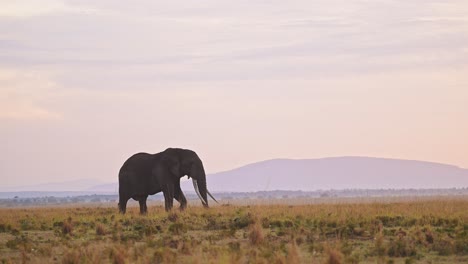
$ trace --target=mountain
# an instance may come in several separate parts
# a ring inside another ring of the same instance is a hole
[[[20,186],[8,188],[9,189],[2,188],[0,191],[11,192],[11,191],[18,192],[26,192],[30,191],[39,192],[52,192],[50,191],[57,192],[78,191],[82,191],[94,188],[98,184],[104,184],[103,182],[98,180],[92,179],[80,179],[78,180],[68,181],[48,183],[41,184]]]
[[[118,193],[118,182],[114,182],[116,183],[109,183],[97,185],[91,187],[86,189],[87,192],[106,193]]]
[[[451,165],[420,161],[392,159],[364,157],[335,157],[333,158],[311,159],[275,159],[255,163],[231,170],[207,175],[208,188],[212,192],[247,192],[281,190],[290,191],[300,190],[307,191],[336,189],[386,189],[390,188],[399,189],[422,188],[457,188],[468,187],[468,170]],[[118,193],[118,182],[104,183],[95,180],[87,179],[83,180],[20,187],[5,191],[79,191],[89,193]],[[194,191],[191,181],[184,177],[181,183],[184,192],[189,193]]]
[[[245,192],[279,190],[296,190],[309,191],[321,189],[350,189],[411,188],[439,188],[468,187],[468,170],[450,165],[428,162],[408,160],[362,157],[337,157],[333,158],[311,159],[277,159],[258,162],[228,171],[207,175],[208,188],[213,192],[222,191],[241,191]]]

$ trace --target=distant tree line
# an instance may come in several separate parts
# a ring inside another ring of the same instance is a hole
[[[370,197],[407,197],[442,196],[461,196],[468,195],[468,187],[462,188],[434,189],[355,189],[333,190],[301,191],[284,191],[280,190],[251,192],[213,192],[218,200],[223,201],[247,199],[250,200],[258,199],[265,200],[290,199],[327,198],[347,198]],[[118,194],[104,195],[94,194],[96,195],[84,195],[61,197],[48,196],[40,197],[27,197],[23,198],[19,195],[11,198],[0,199],[0,207],[38,206],[91,203],[117,203],[118,199]],[[160,193],[149,197],[148,201],[162,201],[163,197]],[[190,192],[186,194],[188,200],[198,200],[196,194]]]

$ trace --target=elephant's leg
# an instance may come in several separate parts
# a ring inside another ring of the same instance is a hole
[[[147,199],[148,196],[141,196],[140,198],[139,196],[138,202],[139,200],[140,210],[140,214],[147,214],[147,207],[146,203]]]
[[[174,196],[176,200],[180,203],[180,210],[184,210],[187,206],[187,202],[186,198],[183,193],[180,187],[180,184],[177,184],[175,187],[174,192]]]
[[[171,210],[173,206],[174,192],[174,185],[172,184],[168,184],[163,188],[163,192],[165,200],[165,209],[166,211],[170,211]]]
[[[129,198],[121,196],[119,198],[119,205],[118,203],[119,211],[120,213],[125,214],[126,212],[126,206],[129,199]]]

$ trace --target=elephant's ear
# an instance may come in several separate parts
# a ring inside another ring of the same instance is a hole
[[[167,156],[164,156],[163,161],[166,165],[170,172],[175,175],[178,176],[180,175],[180,165],[179,161],[177,157],[173,157],[169,155],[165,155]]]

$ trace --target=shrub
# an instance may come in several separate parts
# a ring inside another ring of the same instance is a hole
[[[343,254],[339,251],[337,249],[329,248],[327,251],[328,256],[326,262],[328,264],[340,264],[344,262],[342,262],[343,256]]]
[[[300,263],[300,258],[298,249],[294,239],[288,248],[287,253],[288,263]]]
[[[282,228],[283,226],[283,222],[279,220],[272,220],[274,221],[270,221],[269,224],[272,227]]]
[[[240,243],[236,241],[236,242],[231,241],[231,242],[228,243],[229,248],[231,252],[240,252],[241,246],[240,248]]]
[[[63,256],[62,261],[63,264],[76,264],[81,263],[81,254],[79,251],[75,250],[70,250]]]
[[[415,246],[413,241],[412,241],[407,237],[399,237],[399,238],[392,240],[389,242],[388,251],[388,255],[392,257],[403,257],[412,256],[416,255],[416,251]]]
[[[167,219],[172,222],[176,222],[177,221],[179,217],[177,213],[173,212],[172,212],[168,215]]]
[[[265,228],[269,228],[270,226],[270,222],[268,218],[267,217],[263,217],[261,220],[262,224],[262,227]]]
[[[437,252],[439,255],[443,256],[447,256],[453,253],[454,251],[454,243],[452,239],[448,237],[441,237],[438,239],[436,239],[433,245],[433,250]]]
[[[192,246],[190,242],[185,241],[181,243],[183,244],[182,245],[180,249],[180,252],[185,255],[189,255],[192,254]]]
[[[96,226],[96,233],[98,236],[102,236],[106,234],[106,232],[105,228],[103,224],[98,223]]]
[[[384,244],[384,237],[382,233],[378,233],[380,234],[377,234],[374,240],[374,248],[373,250],[375,255],[379,256],[383,256],[386,255],[387,251],[387,249]]]
[[[119,247],[115,247],[111,250],[110,254],[110,258],[113,264],[125,264],[126,254],[124,248]]]
[[[7,248],[13,249],[17,249],[18,247],[19,242],[18,239],[14,239],[12,240],[8,240],[6,243]]]
[[[353,252],[351,255],[347,256],[346,257],[344,261],[344,263],[355,264],[357,264],[361,262],[360,256],[357,252]]]
[[[37,250],[39,254],[43,256],[50,257],[52,256],[52,246],[48,245],[43,245],[45,246],[39,246]]]
[[[426,230],[425,233],[425,239],[427,243],[432,244],[434,243],[434,236],[432,232],[430,231],[432,230]]]
[[[67,222],[63,222],[62,229],[62,234],[67,235],[71,235],[73,230],[73,226],[72,226],[71,222],[65,221]]]
[[[466,238],[460,238],[455,241],[455,251],[457,254],[464,255],[468,254],[468,239]]]
[[[160,248],[156,250],[153,256],[153,262],[151,263],[176,263],[177,258],[177,254],[167,248]]]
[[[293,227],[294,225],[294,223],[290,220],[284,220],[283,223],[284,227],[289,228]],[[335,225],[334,227],[336,227]]]
[[[34,221],[32,219],[26,218],[27,219],[22,219],[19,221],[21,229],[22,230],[32,230],[34,227]]]
[[[186,231],[186,228],[183,223],[173,223],[169,226],[168,230],[173,234],[178,235]]]
[[[254,220],[250,213],[244,215],[240,215],[232,220],[231,223],[231,228],[237,229],[241,229],[247,227],[251,224],[254,223]]]
[[[264,239],[263,231],[261,226],[257,223],[255,223],[250,226],[250,228],[249,239],[252,245],[258,245],[262,243]]]

